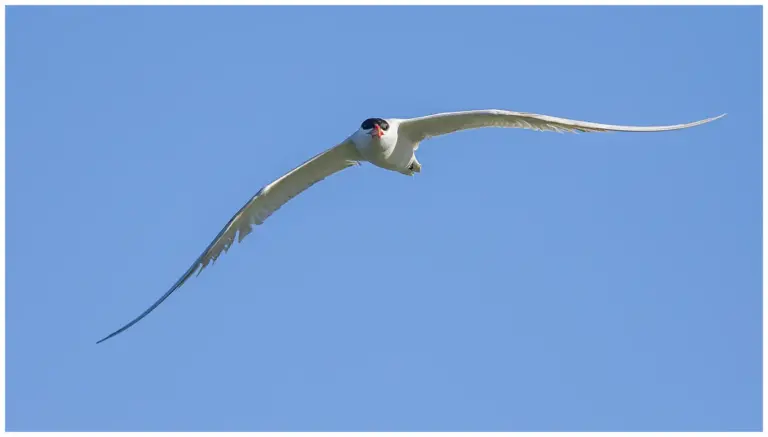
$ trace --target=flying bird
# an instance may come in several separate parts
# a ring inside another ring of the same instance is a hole
[[[253,225],[260,225],[284,204],[316,183],[338,172],[366,161],[378,167],[410,176],[420,172],[422,167],[415,155],[420,143],[430,138],[464,130],[490,127],[531,129],[538,131],[571,132],[654,132],[684,129],[707,123],[722,117],[726,114],[690,123],[664,126],[632,126],[612,125],[573,120],[538,114],[500,110],[471,110],[467,111],[433,114],[428,116],[407,119],[389,118],[369,118],[363,121],[360,127],[342,142],[315,156],[259,190],[229,221],[209,245],[172,287],[144,312],[124,326],[96,343],[100,343],[126,330],[151,312],[189,279],[196,271],[198,275],[208,264],[217,260],[222,253],[226,253],[236,239],[240,243],[252,230]]]

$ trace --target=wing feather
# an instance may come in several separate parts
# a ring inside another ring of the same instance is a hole
[[[713,121],[724,116],[725,114],[690,123],[661,126],[636,126],[614,125],[589,122],[530,113],[499,110],[475,110],[469,111],[443,113],[403,120],[400,125],[398,133],[405,135],[415,142],[419,142],[432,137],[443,135],[463,130],[489,127],[530,129],[540,131],[569,132],[606,132],[610,131],[631,132],[654,132],[675,130],[689,128]]]
[[[126,330],[151,312],[189,279],[195,272],[199,275],[208,264],[214,264],[216,260],[232,246],[236,237],[239,242],[252,232],[253,226],[262,224],[268,217],[293,198],[313,185],[331,175],[356,164],[361,159],[352,141],[348,139],[342,143],[317,155],[261,189],[235,214],[186,272],[174,283],[172,287],[151,306],[140,315],[124,326],[97,342],[100,343]]]

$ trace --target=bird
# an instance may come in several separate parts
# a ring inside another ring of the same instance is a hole
[[[428,139],[465,130],[484,128],[520,128],[538,131],[567,132],[658,132],[685,129],[711,122],[723,117],[725,113],[717,116],[683,124],[656,126],[637,126],[615,125],[588,122],[531,113],[492,109],[440,113],[414,118],[366,118],[358,129],[338,144],[316,155],[260,189],[236,212],[189,268],[159,299],[141,314],[120,328],[98,341],[97,344],[118,335],[145,317],[185,283],[196,271],[198,276],[210,263],[214,263],[222,254],[227,252],[236,239],[240,242],[251,233],[254,225],[260,225],[283,205],[313,185],[338,172],[365,162],[381,168],[408,176],[421,172],[422,166],[415,154],[421,142]]]

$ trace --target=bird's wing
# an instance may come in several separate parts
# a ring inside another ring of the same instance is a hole
[[[260,225],[273,213],[294,197],[316,183],[337,172],[357,164],[361,158],[351,140],[347,139],[340,144],[317,155],[261,189],[234,215],[195,262],[171,288],[143,313],[121,328],[96,343],[100,343],[126,330],[147,315],[166,299],[197,271],[200,273],[209,263],[214,262],[223,252],[227,252],[237,236],[239,242],[252,231],[252,225]]]
[[[543,131],[568,132],[603,132],[612,131],[635,132],[653,132],[675,130],[687,128],[713,121],[724,116],[725,114],[691,123],[663,126],[629,126],[602,124],[529,113],[500,110],[473,110],[459,112],[443,113],[403,120],[400,124],[398,134],[403,134],[415,142],[421,141],[428,138],[451,133],[462,130],[489,127],[512,128],[522,128]]]

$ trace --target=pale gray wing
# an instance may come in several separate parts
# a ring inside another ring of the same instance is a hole
[[[259,190],[231,219],[194,263],[174,285],[150,307],[140,315],[121,328],[96,343],[100,343],[124,331],[139,321],[157,307],[197,271],[200,273],[209,263],[214,262],[222,253],[226,253],[237,237],[239,242],[252,231],[252,226],[261,224],[272,214],[291,199],[311,186],[333,174],[356,164],[361,158],[352,141],[348,139],[342,143],[317,155],[278,179]]]
[[[451,133],[462,130],[489,127],[531,129],[541,131],[570,132],[606,132],[611,131],[634,132],[654,132],[684,129],[710,122],[722,117],[726,114],[690,123],[662,126],[629,126],[604,124],[574,120],[538,114],[500,110],[473,110],[459,112],[443,113],[403,120],[400,125],[398,134],[403,134],[415,142],[421,141],[428,138]]]

